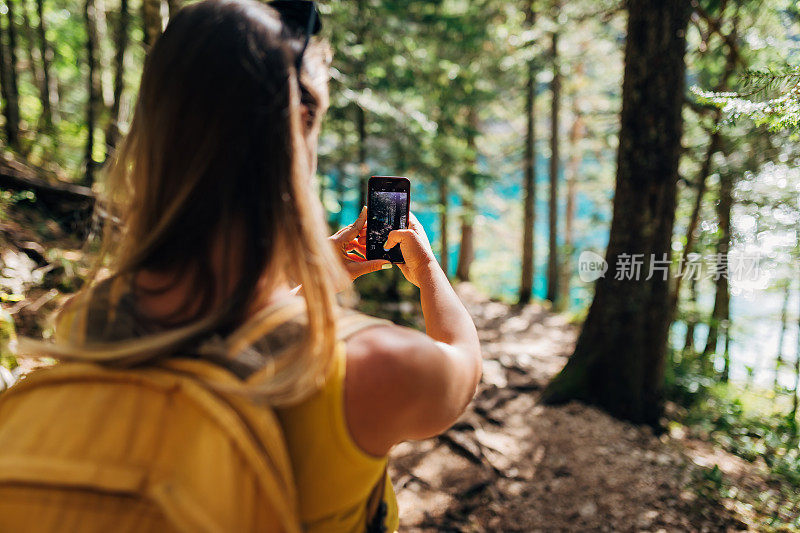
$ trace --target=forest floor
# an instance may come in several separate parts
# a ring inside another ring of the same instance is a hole
[[[439,438],[399,445],[392,454],[391,469],[401,513],[401,531],[456,531],[463,532],[504,531],[719,531],[764,530],[765,517],[754,510],[774,488],[763,464],[747,462],[699,438],[678,422],[669,423],[669,432],[656,437],[650,430],[621,422],[594,408],[575,403],[559,407],[537,405],[539,391],[564,364],[573,347],[578,329],[564,316],[552,313],[538,303],[519,308],[487,299],[467,283],[456,288],[478,326],[484,354],[484,375],[477,396],[459,422]],[[0,299],[21,333],[40,335],[46,326],[40,320],[72,291],[86,271],[78,239],[34,210],[0,211]]]
[[[670,424],[671,431],[656,437],[651,430],[621,422],[596,409],[577,403],[556,407],[537,405],[538,394],[551,377],[561,369],[574,345],[578,329],[562,315],[553,314],[537,303],[520,308],[487,299],[465,283],[457,288],[475,320],[483,346],[484,374],[477,396],[460,421],[439,438],[399,445],[392,454],[392,472],[401,514],[401,531],[523,531],[734,531],[761,530],[762,519],[750,504],[769,490],[770,482],[763,464],[750,463],[703,440],[692,438],[679,423]]]

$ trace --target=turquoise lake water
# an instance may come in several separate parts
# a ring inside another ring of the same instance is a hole
[[[492,296],[512,301],[517,300],[521,257],[522,176],[521,172],[487,185],[477,196],[476,203],[479,207],[479,220],[476,224],[476,258],[473,270],[473,281]],[[734,380],[743,381],[751,379],[762,385],[770,385],[775,377],[774,362],[778,350],[779,320],[782,296],[774,292],[748,290],[735,292],[731,295],[731,313],[733,325],[731,348],[731,375]],[[577,257],[583,250],[592,250],[604,257],[610,223],[612,192],[604,199],[594,200],[579,190],[576,199],[576,215],[573,257],[567,260],[574,278],[570,287],[569,304],[572,311],[590,305],[592,296],[592,286],[580,282],[577,277]],[[536,243],[535,273],[533,294],[535,298],[544,299],[546,290],[546,266],[547,260],[549,185],[546,159],[539,158],[537,166]],[[437,254],[440,235],[439,216],[435,206],[439,194],[432,186],[410,176],[412,184],[412,209],[424,226]],[[460,223],[458,217],[460,202],[457,194],[450,197],[451,211],[450,223],[449,275],[454,276],[459,253]],[[800,347],[795,319],[788,329],[783,350],[784,360],[793,361]],[[343,206],[344,221],[353,221],[358,213],[357,192],[353,190]],[[685,330],[681,324],[675,324],[671,338],[674,346],[682,348]],[[787,366],[778,377],[782,385],[790,388],[793,384],[792,370]],[[800,306],[800,294],[796,290],[790,298],[790,315],[796,317]],[[697,345],[702,349],[706,338],[706,327],[699,325],[696,332]],[[702,294],[700,305],[710,313],[713,302],[713,294]],[[591,172],[594,162],[583,162],[581,172]],[[563,223],[564,207],[562,201],[559,214]],[[562,185],[562,197],[566,188]]]

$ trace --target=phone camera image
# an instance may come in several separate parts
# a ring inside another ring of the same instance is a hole
[[[398,244],[386,252],[383,247],[391,230],[408,228],[409,196],[408,190],[383,190],[371,187],[369,194],[369,200],[367,231],[367,259],[386,259],[394,263],[400,263],[405,262]]]

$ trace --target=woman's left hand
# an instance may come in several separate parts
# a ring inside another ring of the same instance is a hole
[[[330,238],[342,258],[343,263],[352,280],[362,275],[383,269],[392,267],[391,262],[382,259],[376,260],[366,260],[366,227],[367,209],[365,205],[355,222],[342,228]]]

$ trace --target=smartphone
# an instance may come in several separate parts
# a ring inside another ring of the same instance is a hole
[[[399,244],[386,251],[383,247],[391,231],[397,229],[404,229],[408,227],[410,200],[410,181],[407,177],[384,176],[373,176],[368,180],[366,256],[368,260],[379,259],[385,259],[395,263],[404,263]]]

